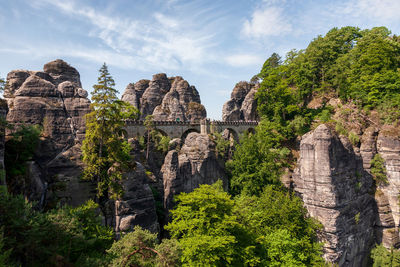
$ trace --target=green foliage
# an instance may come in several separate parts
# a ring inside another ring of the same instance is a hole
[[[228,169],[231,173],[231,183],[230,185],[232,194],[236,195],[242,192],[251,195],[261,193],[264,187],[269,184],[280,184],[280,177],[282,173],[282,167],[287,166],[287,158],[290,152],[287,148],[281,146],[281,142],[286,138],[278,131],[283,131],[281,127],[276,123],[269,122],[263,119],[256,129],[256,133],[253,135],[244,136],[237,147],[232,159],[226,163]]]
[[[3,93],[5,88],[6,83],[4,79],[2,78],[0,78],[0,93]]]
[[[0,228],[0,266],[7,266],[7,262],[8,264],[10,261],[10,255],[12,251],[12,249],[4,250],[4,244],[5,244],[3,228]]]
[[[108,71],[105,63],[99,71],[100,75],[98,79],[98,84],[93,86],[91,111],[86,117],[86,134],[82,146],[83,160],[86,165],[83,177],[89,180],[93,180],[97,182],[97,186],[98,196],[102,196],[114,198],[120,197],[122,193],[120,183],[123,171],[128,168],[131,161],[130,154],[130,146],[123,137],[124,132],[123,129],[125,120],[131,118],[136,118],[138,111],[131,105],[118,99],[117,92],[113,87],[115,83]]]
[[[234,206],[234,202],[228,194],[223,191],[222,186],[222,182],[218,182],[213,185],[202,185],[190,193],[182,193],[175,198],[178,203],[175,209],[171,211],[173,221],[164,228],[170,232],[172,237],[178,239],[182,251],[182,255],[181,259],[184,266],[218,266],[237,265],[242,261],[241,257],[244,256],[241,252],[245,244],[238,242],[238,235],[242,230],[236,219],[236,216],[232,213]]]
[[[357,146],[359,144],[360,140],[359,136],[355,133],[354,132],[350,132],[348,136],[349,139],[353,146]]]
[[[355,214],[354,219],[356,224],[358,224],[360,220],[360,212],[356,213],[358,214]]]
[[[5,156],[4,156],[6,171],[7,179],[9,188],[12,192],[21,193],[23,192],[25,184],[24,180],[26,175],[26,162],[31,160],[37,147],[39,143],[39,137],[41,132],[41,128],[39,125],[29,126],[22,125],[19,129],[12,134],[12,138],[8,140],[5,144]]]
[[[385,163],[384,160],[380,154],[376,154],[371,161],[371,173],[375,181],[378,185],[383,185],[388,183],[387,179],[385,166],[384,163]]]
[[[211,134],[210,135],[211,139],[216,143],[215,151],[217,156],[223,159],[225,159],[229,152],[229,151],[231,144],[231,140],[225,139],[222,135],[221,133],[215,132]]]
[[[157,235],[141,228],[140,226],[135,226],[134,231],[125,235],[118,241],[114,242],[111,248],[107,251],[109,259],[109,266],[165,266],[176,266],[181,262],[179,261],[180,251],[178,243],[173,238],[172,240],[166,239],[160,244],[158,244]]]
[[[152,137],[155,143],[156,149],[164,154],[166,154],[168,151],[170,139],[169,136],[164,135],[158,131],[154,131],[156,132],[152,134]]]
[[[284,187],[270,186],[266,187],[259,197],[242,195],[236,198],[235,214],[238,214],[238,218],[240,223],[245,226],[247,231],[252,234],[252,239],[257,242],[259,260],[262,266],[309,266],[323,262],[321,258],[321,245],[316,242],[316,231],[319,227],[311,218],[307,217],[307,212],[303,205],[301,199],[288,192]]]
[[[316,230],[318,226],[313,220],[309,218],[301,200],[281,187],[268,186],[259,196],[240,195],[234,201],[222,188],[222,182],[212,185],[202,185],[190,193],[183,193],[177,197],[178,204],[172,212],[172,222],[166,226],[173,238],[177,238],[182,251],[181,259],[184,266],[299,266],[324,265],[321,256],[321,245],[316,242]]]
[[[386,249],[383,245],[377,245],[376,247],[372,249],[371,253],[371,257],[373,261],[373,267],[396,267],[400,266],[400,251],[396,249],[392,248],[390,250]]]
[[[96,214],[97,205],[91,202],[77,208],[66,207],[46,213],[41,213],[32,209],[32,204],[26,202],[22,196],[0,195],[0,223],[4,228],[4,233],[5,237],[3,240],[4,246],[3,251],[7,251],[11,249],[10,259],[10,263],[17,265],[28,266],[52,266],[56,265],[56,260],[60,264],[70,264],[75,263],[81,266],[85,266],[85,262],[100,261],[102,257],[101,252],[111,245],[113,234],[112,230],[100,225],[100,219]]]
[[[351,99],[355,100],[362,106],[369,108],[377,107],[385,117],[389,113],[391,120],[400,118],[398,110],[400,103],[400,47],[396,38],[390,36],[390,31],[383,27],[379,27],[364,31],[354,27],[339,28],[333,28],[324,36],[319,36],[312,41],[305,50],[288,52],[285,62],[281,63],[280,58],[275,54],[267,59],[259,75],[262,80],[257,96],[259,113],[271,121],[276,121],[285,126],[285,121],[291,120],[297,115],[305,116],[308,112],[306,106],[313,96],[330,92],[346,100]],[[328,120],[328,112],[324,111],[320,118],[323,122]]]

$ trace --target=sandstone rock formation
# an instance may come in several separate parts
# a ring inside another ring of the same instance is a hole
[[[215,152],[215,143],[206,135],[192,132],[188,135],[180,151],[174,149],[169,151],[166,157],[163,165],[161,171],[163,177],[164,191],[164,207],[170,209],[173,205],[173,196],[182,192],[191,192],[201,184],[212,184],[221,178],[226,186],[227,184],[227,179],[222,164],[220,164]]]
[[[199,94],[195,87],[190,85],[189,83],[180,76],[168,78],[164,73],[153,75],[153,80],[141,80],[133,84],[128,85],[122,97],[122,101],[127,101],[140,110],[142,120],[148,115],[153,115],[155,120],[164,120],[197,121],[206,118],[206,111],[204,107],[201,103]]]
[[[50,192],[32,192],[32,197],[45,194],[65,201],[71,204],[80,204],[83,197],[87,199],[91,194],[90,185],[81,186],[78,178],[81,172],[80,151],[79,147],[85,133],[85,122],[84,117],[89,111],[90,102],[87,98],[88,94],[81,86],[80,77],[77,70],[61,60],[56,60],[45,64],[43,71],[14,70],[7,75],[8,86],[4,93],[9,109],[6,121],[15,126],[14,130],[7,130],[7,135],[18,129],[18,125],[39,125],[43,126],[41,143],[34,156],[34,160],[29,167],[31,179],[35,185],[32,191],[45,190],[48,184]],[[80,191],[76,191],[78,186]]]
[[[377,241],[382,243],[387,248],[400,246],[399,230],[400,216],[400,207],[399,203],[400,187],[400,129],[390,126],[384,126],[379,132],[376,144],[377,151],[381,156],[384,159],[387,179],[387,183],[379,184],[375,194],[378,204],[379,218],[377,226]]]
[[[320,237],[324,243],[325,259],[341,266],[365,266],[371,248],[375,242],[374,227],[376,220],[376,205],[373,197],[369,194],[373,185],[373,180],[371,176],[363,167],[362,159],[353,150],[352,146],[346,137],[338,136],[330,129],[326,125],[322,124],[313,131],[302,137],[300,148],[300,157],[298,161],[298,166],[293,176],[295,190],[300,194],[310,215],[320,221],[324,228]]]
[[[129,172],[124,175],[123,186],[124,194],[122,199],[115,201],[115,230],[117,233],[122,232],[131,231],[135,225],[139,225],[144,228],[150,230],[151,232],[158,233],[160,229],[156,212],[155,200],[151,189],[148,183],[148,178],[144,167],[138,162],[136,162],[136,170]]]
[[[244,81],[242,81],[236,84],[231,94],[231,99],[223,105],[222,116],[223,121],[239,121],[237,120],[253,121],[258,119],[257,110],[257,103],[255,99],[255,94],[258,88],[258,84],[255,84]]]

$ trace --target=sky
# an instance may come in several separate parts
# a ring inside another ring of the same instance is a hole
[[[158,73],[165,73],[169,76],[181,76],[197,88],[210,119],[221,119],[223,104],[229,99],[231,91],[237,82],[249,79],[260,71],[263,63],[274,51],[283,56],[292,49],[304,49],[312,39],[325,34],[333,27],[354,26],[364,29],[379,26],[386,26],[395,34],[400,35],[400,0],[394,0],[250,0],[91,0],[0,0],[0,77],[5,77],[9,71],[17,69],[42,70],[45,63],[59,58],[64,60],[80,72],[83,88],[91,92],[93,84],[97,82],[98,70],[105,61],[116,83],[115,88],[122,94],[128,84],[143,79],[151,79],[152,75]]]

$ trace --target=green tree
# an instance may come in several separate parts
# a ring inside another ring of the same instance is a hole
[[[6,83],[4,79],[2,78],[0,78],[0,93],[3,93],[5,88]]]
[[[382,245],[377,245],[376,247],[371,250],[371,257],[373,261],[373,267],[396,267],[400,266],[400,252],[398,249],[394,249],[393,246],[391,249],[387,249]]]
[[[202,185],[190,193],[183,193],[175,197],[178,203],[175,209],[171,211],[172,215],[172,222],[165,227],[170,233],[173,238],[177,238],[182,251],[182,255],[181,259],[184,266],[235,266],[245,262],[247,242],[244,241],[244,236],[242,227],[238,223],[236,217],[233,213],[234,202],[231,198],[222,188],[222,182],[220,181],[212,185]]]
[[[107,252],[108,256],[109,256],[110,266],[120,267],[129,266],[166,266],[164,267],[173,266],[178,266],[180,263],[180,251],[178,243],[175,239],[164,239],[162,243],[158,245],[157,234],[153,233],[138,226],[135,226],[134,231],[123,236],[120,240],[115,242]]]
[[[259,248],[256,252],[262,266],[306,266],[317,265],[323,262],[321,255],[321,245],[317,242],[316,231],[319,227],[314,220],[307,216],[307,211],[303,206],[301,199],[295,196],[282,186],[277,186],[269,185],[257,196],[240,195],[235,200],[235,206],[234,213],[238,216],[238,220],[240,224],[245,226],[247,231],[252,234],[252,239],[256,241]]]
[[[117,90],[112,87],[116,85],[108,70],[105,62],[99,71],[98,84],[93,86],[91,111],[86,117],[86,134],[82,146],[83,160],[86,165],[84,172],[84,179],[93,180],[97,182],[97,186],[98,196],[117,198],[122,195],[120,184],[123,171],[130,167],[130,146],[123,137],[124,131],[124,120],[129,119],[136,118],[138,113],[134,107],[125,102],[119,100],[117,96]]]
[[[236,150],[231,161],[226,162],[227,167],[231,174],[230,187],[232,194],[236,195],[243,193],[250,195],[257,195],[262,192],[263,188],[269,184],[280,184],[280,177],[282,173],[282,168],[287,165],[287,158],[290,152],[287,148],[281,146],[281,142],[286,138],[278,131],[281,131],[279,124],[270,122],[266,120],[262,120],[256,129],[256,133],[253,135],[244,136],[238,146],[236,146]]]

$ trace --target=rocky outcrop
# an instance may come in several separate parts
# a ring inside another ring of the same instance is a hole
[[[376,196],[378,207],[382,207],[379,211],[379,219],[377,232],[378,242],[381,242],[387,248],[400,246],[399,230],[400,216],[400,207],[399,203],[400,187],[400,129],[392,126],[383,126],[378,135],[376,145],[377,151],[381,156],[383,158],[386,171],[387,183],[380,183],[377,189]]]
[[[45,194],[56,198],[71,204],[80,204],[82,199],[91,196],[89,184],[84,185],[79,180],[82,168],[80,160],[80,144],[84,137],[85,131],[85,116],[89,111],[90,102],[87,98],[88,92],[81,88],[80,76],[77,70],[61,60],[56,60],[45,64],[44,71],[33,71],[21,70],[11,71],[7,77],[8,85],[4,93],[9,109],[6,121],[15,126],[13,130],[8,129],[5,135],[10,135],[14,131],[18,130],[18,125],[42,125],[42,131],[40,144],[34,156],[34,161],[29,166],[29,175],[32,182],[33,191],[44,191],[42,192],[31,192],[30,196],[37,200],[36,198]]]
[[[155,120],[172,120],[174,121],[178,119],[181,121],[198,121],[206,117],[206,111],[204,107],[201,103],[199,94],[195,87],[190,85],[189,83],[180,76],[168,78],[165,73],[154,75],[151,81],[145,80],[141,80],[134,84],[129,84],[126,89],[121,99],[130,103],[141,112],[141,119],[144,119],[148,115],[153,115]]]
[[[226,186],[227,184],[226,175],[223,167],[216,155],[215,150],[215,143],[206,135],[193,132],[189,134],[185,140],[183,145],[179,151],[176,149],[170,150],[165,158],[161,171],[163,177],[164,191],[164,207],[170,209],[173,205],[173,196],[182,192],[191,192],[201,184],[212,184],[221,178]],[[179,148],[179,146],[171,145],[175,147]],[[175,139],[173,143],[177,143]]]
[[[376,221],[376,203],[370,193],[373,186],[373,180],[371,176],[363,167],[362,159],[353,150],[352,146],[346,137],[338,136],[330,129],[326,125],[322,124],[313,131],[303,136],[300,145],[300,156],[297,167],[293,176],[294,190],[300,194],[310,215],[320,221],[324,227],[320,237],[324,243],[324,258],[330,262],[337,263],[341,266],[365,266],[368,258],[369,252],[375,241],[374,228]],[[383,198],[380,207],[385,205]],[[364,148],[364,153],[368,152]]]
[[[244,81],[242,81],[236,84],[231,94],[231,99],[223,105],[222,116],[223,121],[239,121],[237,120],[253,121],[258,119],[257,110],[257,103],[255,99],[255,94],[257,91],[259,85],[251,83]]]
[[[138,162],[136,162],[136,169],[125,174],[122,186],[124,193],[122,199],[115,201],[115,230],[117,233],[131,231],[136,224],[155,233],[159,233],[160,229],[156,212],[156,203],[151,189],[148,183],[148,179],[145,168]]]

